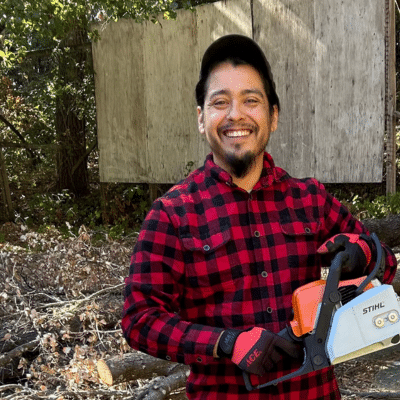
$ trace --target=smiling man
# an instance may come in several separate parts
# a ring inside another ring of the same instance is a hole
[[[264,152],[269,139],[270,133],[276,130],[278,122],[278,106],[273,104],[271,113],[268,99],[261,76],[255,68],[250,65],[235,65],[239,60],[230,62],[225,61],[214,68],[206,83],[207,91],[203,106],[198,106],[198,123],[200,133],[205,135],[213,153],[214,162],[219,166],[232,174],[234,183],[250,191],[260,176],[263,164]]]
[[[272,157],[265,150],[270,136],[277,129],[280,106],[269,64],[262,50],[252,39],[238,35],[227,35],[212,43],[203,56],[196,92],[199,133],[206,137],[212,151],[207,157],[204,165],[155,201],[145,220],[132,255],[129,275],[126,282],[122,329],[130,346],[153,356],[190,365],[191,371],[187,383],[188,399],[253,399],[339,399],[340,395],[332,368],[327,368],[265,388],[248,392],[244,384],[243,371],[249,373],[254,387],[298,369],[303,361],[302,347],[277,335],[288,323],[292,316],[291,300],[294,289],[320,278],[325,253],[345,252],[349,255],[342,272],[343,279],[358,277],[368,273],[374,267],[375,249],[364,226],[350,214],[346,208],[326,191],[321,183],[311,178],[295,179],[274,164]],[[383,282],[392,282],[397,263],[391,250],[384,244],[386,263]]]

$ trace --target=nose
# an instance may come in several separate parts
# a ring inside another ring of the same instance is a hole
[[[228,110],[228,114],[227,116],[229,120],[233,120],[233,121],[242,119],[243,117],[243,111],[242,111],[240,103],[236,101],[232,101],[231,104],[231,105]]]

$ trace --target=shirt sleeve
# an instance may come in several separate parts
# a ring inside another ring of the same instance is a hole
[[[133,252],[131,259],[129,275],[125,280],[125,299],[122,317],[122,330],[129,345],[133,348],[156,357],[186,364],[200,363],[207,364],[216,362],[213,356],[213,349],[223,329],[183,321],[179,315],[180,305],[183,301],[185,278],[183,258],[181,243],[176,230],[163,207],[162,202],[158,199],[146,217]]]
[[[324,205],[324,214],[325,222],[323,230],[323,242],[333,236],[340,233],[364,233],[369,235],[370,233],[362,223],[354,217],[352,215],[347,208],[334,197],[326,191],[323,185],[319,182],[320,193],[323,199]],[[397,260],[392,250],[385,243],[381,242],[382,247],[385,255],[385,271],[383,279],[383,283],[390,283],[393,281],[397,267]],[[374,264],[372,264],[365,273],[368,274],[373,270]]]

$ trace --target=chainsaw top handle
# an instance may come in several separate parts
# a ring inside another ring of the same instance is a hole
[[[373,279],[377,278],[382,281],[385,269],[385,257],[383,257],[384,251],[380,242],[376,234],[372,233],[370,237],[373,241],[376,249],[376,260],[374,268],[371,272],[357,289],[355,293],[357,296],[361,294],[366,287]],[[360,235],[361,239],[365,235]]]
[[[256,386],[252,386],[248,372],[243,371],[243,377],[248,391],[264,388],[301,375],[327,367],[331,365],[325,349],[331,321],[334,311],[341,301],[341,295],[338,289],[342,267],[347,259],[345,252],[341,251],[332,260],[327,278],[319,315],[315,330],[310,334],[306,336],[302,339],[304,348],[304,362],[298,370],[266,383]],[[379,274],[381,274],[384,267],[383,249],[375,233],[372,233],[371,237],[376,247],[376,251],[377,257],[375,266],[373,270],[367,277],[357,291],[357,295]],[[283,330],[278,334],[290,340],[288,327]]]

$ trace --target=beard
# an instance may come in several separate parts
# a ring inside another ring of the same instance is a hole
[[[248,151],[241,156],[240,157],[234,153],[230,153],[226,154],[225,159],[227,163],[231,169],[231,173],[237,177],[237,178],[241,178],[245,176],[255,159],[255,155],[252,151]]]

